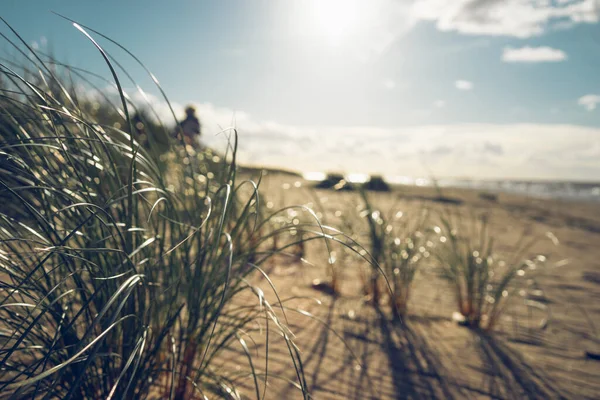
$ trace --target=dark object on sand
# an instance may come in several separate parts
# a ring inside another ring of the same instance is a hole
[[[588,351],[586,351],[585,354],[586,358],[588,359],[597,360],[595,361],[600,361],[600,353]]]
[[[432,201],[439,203],[446,204],[459,205],[463,203],[463,201],[458,199],[447,197],[443,195],[440,195],[435,197],[431,198]]]
[[[364,188],[367,190],[373,191],[388,192],[390,191],[390,187],[385,181],[382,176],[376,175],[372,175],[374,176],[371,176],[369,181],[364,184]]]
[[[354,187],[350,183],[346,181],[343,175],[339,174],[328,174],[326,178],[322,181],[318,183],[315,187],[321,189],[349,190],[354,190]]]
[[[333,296],[337,296],[337,294],[331,283],[325,282],[320,281],[319,279],[314,279],[311,285],[313,289],[328,295]]]
[[[487,192],[482,192],[480,193],[479,194],[479,198],[490,202],[496,202],[498,201],[498,197],[496,194]]]
[[[590,282],[592,282],[596,284],[600,284],[600,272],[590,271],[586,271],[582,273],[582,277],[585,281]]]

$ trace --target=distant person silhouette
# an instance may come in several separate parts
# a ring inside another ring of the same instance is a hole
[[[181,131],[183,135],[183,139],[186,145],[190,145],[195,149],[199,147],[199,139],[201,132],[201,127],[199,119],[196,116],[196,111],[193,106],[189,106],[185,108],[186,117],[180,124]]]

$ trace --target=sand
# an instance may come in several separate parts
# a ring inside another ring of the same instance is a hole
[[[438,278],[433,260],[419,272],[414,283],[408,316],[402,323],[392,322],[388,306],[375,307],[366,300],[362,289],[361,272],[364,265],[357,257],[341,256],[336,263],[341,279],[341,294],[335,297],[312,288],[313,279],[328,282],[326,253],[322,244],[315,243],[307,246],[304,256],[312,265],[290,257],[279,257],[266,263],[265,267],[282,298],[299,297],[288,302],[287,318],[302,356],[306,382],[312,397],[318,399],[483,398],[597,398],[600,391],[600,362],[585,355],[600,353],[600,338],[596,329],[600,329],[600,204],[537,199],[505,194],[483,194],[479,191],[444,189],[442,200],[432,188],[396,187],[390,193],[371,193],[372,200],[385,211],[395,204],[397,209],[411,214],[426,207],[433,213],[448,210],[465,215],[486,213],[490,215],[492,231],[500,251],[509,251],[525,229],[528,237],[541,237],[536,251],[549,257],[544,272],[537,275],[537,282],[545,294],[534,300],[547,306],[550,314],[547,324],[540,326],[547,313],[524,305],[524,299],[517,299],[513,307],[507,309],[497,327],[490,333],[476,331],[456,324],[452,319],[455,302],[447,283]],[[315,209],[318,197],[331,226],[342,225],[360,202],[357,192],[310,189],[310,183],[291,175],[271,173],[261,185],[274,205],[311,203]],[[271,336],[269,346],[269,382],[266,399],[288,399],[303,398],[301,392],[287,381],[298,381],[283,338]],[[253,380],[248,374],[249,369],[247,359],[241,348],[224,354],[218,362],[231,369],[243,395],[254,397]],[[253,354],[254,367],[265,372],[265,326],[256,324],[247,341]],[[269,302],[277,301],[265,280],[257,277],[254,283],[262,287]],[[298,308],[315,316],[309,317],[291,309]],[[557,237],[559,244],[554,243],[548,237]],[[334,218],[337,210],[342,211],[340,218]],[[262,392],[265,382],[259,382]]]

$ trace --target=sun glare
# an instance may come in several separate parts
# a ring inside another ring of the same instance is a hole
[[[365,4],[355,0],[321,0],[312,2],[312,15],[315,27],[318,31],[317,33],[323,36],[329,44],[338,45],[350,36],[357,31],[360,21],[361,4]]]
[[[369,180],[369,176],[368,174],[360,173],[349,173],[347,176],[347,180],[352,183],[364,183],[368,181]]]
[[[311,181],[321,181],[325,179],[326,178],[326,174],[322,172],[307,172],[303,174],[303,178],[306,180]]]

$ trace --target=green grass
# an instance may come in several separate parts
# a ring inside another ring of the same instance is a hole
[[[373,302],[377,305],[381,302],[382,292],[380,287],[381,269],[384,273],[390,294],[390,301],[393,314],[397,319],[403,319],[409,311],[409,303],[413,282],[422,262],[430,256],[430,248],[434,245],[429,239],[431,232],[428,226],[428,211],[424,209],[414,215],[407,215],[397,207],[392,207],[385,214],[375,207],[365,191],[360,191],[364,204],[364,209],[361,215],[366,221],[368,228],[368,240],[371,260],[371,264],[380,267],[372,269],[370,280],[365,283],[367,293],[373,297]]]
[[[460,322],[470,327],[489,331],[495,328],[500,318],[513,303],[511,301],[518,298],[525,300],[531,283],[536,276],[543,271],[546,264],[546,256],[539,254],[531,256],[532,250],[540,238],[532,236],[525,229],[516,244],[508,252],[507,262],[496,250],[494,238],[495,234],[490,228],[489,217],[485,215],[466,217],[454,212],[447,210],[440,216],[441,226],[436,229],[439,243],[434,252],[441,277],[448,282],[455,297],[457,310],[462,318]]]
[[[256,321],[271,334],[283,335],[297,379],[296,384],[304,398],[309,398],[300,353],[286,324],[282,299],[270,305],[260,289],[251,284],[251,275],[280,248],[269,247],[273,237],[298,230],[285,220],[266,235],[263,227],[283,211],[269,213],[262,204],[258,183],[238,180],[236,163],[237,133],[224,131],[230,138],[226,153],[217,155],[208,150],[199,152],[162,140],[160,152],[151,140],[148,146],[140,146],[136,132],[142,122],[149,138],[165,137],[168,129],[130,101],[118,76],[130,76],[117,68],[112,56],[96,43],[85,28],[77,28],[91,40],[103,57],[121,99],[117,105],[105,99],[96,108],[78,94],[72,81],[91,75],[34,52],[13,31],[15,49],[21,54],[20,61],[0,63],[0,128],[0,200],[6,205],[0,213],[0,394],[9,398],[111,398],[116,399],[158,397],[175,399],[202,398],[211,394],[237,399],[236,380],[250,375],[256,398],[263,398],[269,372],[267,343],[265,365],[254,365],[242,332],[253,332]],[[221,352],[235,347],[248,354],[248,367],[242,374],[212,367]],[[323,230],[315,229],[312,239],[324,238]]]
[[[110,74],[110,79],[61,63],[28,47],[15,31],[5,37],[18,55],[15,60],[0,60],[0,349],[0,398],[114,399],[240,397],[239,381],[251,382],[251,395],[262,400],[268,389],[270,336],[282,336],[300,395],[310,398],[300,351],[287,324],[286,310],[317,318],[285,304],[262,267],[277,255],[304,261],[312,242],[319,240],[333,295],[340,295],[341,269],[354,254],[369,267],[364,289],[378,308],[388,292],[393,315],[402,321],[409,312],[413,283],[424,263],[432,263],[449,284],[465,324],[476,329],[493,330],[513,299],[527,293],[526,280],[535,277],[545,263],[545,255],[530,255],[536,240],[523,235],[505,262],[497,252],[486,216],[466,221],[448,209],[440,215],[440,226],[432,230],[430,214],[424,207],[411,215],[393,206],[384,214],[363,190],[361,206],[333,213],[348,234],[324,223],[331,216],[315,194],[323,219],[308,206],[266,207],[259,181],[239,179],[237,161],[237,131],[224,129],[227,147],[221,154],[209,149],[196,150],[169,137],[177,117],[170,123],[158,120],[155,110],[132,102],[123,86],[139,88],[132,76],[91,35],[134,56],[111,39],[78,24],[77,29],[95,45]],[[241,371],[217,367],[220,355],[235,348],[246,356],[247,366]],[[249,334],[264,334],[266,343],[260,365],[246,341]],[[93,83],[99,80],[118,90],[117,103]],[[254,285],[256,275],[261,276],[277,301],[268,302],[264,289]],[[150,75],[164,96],[157,79]]]

